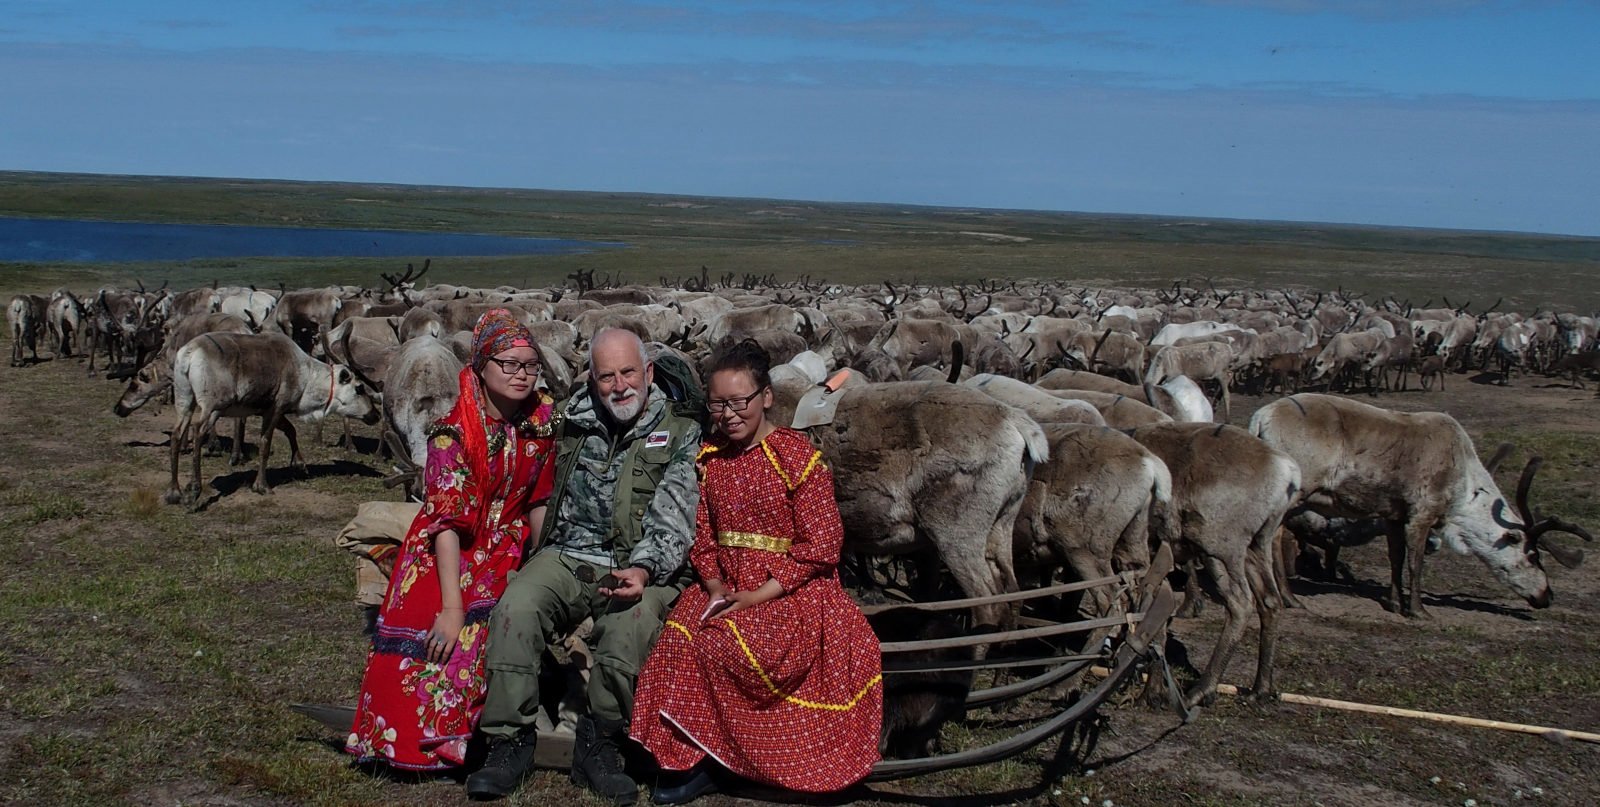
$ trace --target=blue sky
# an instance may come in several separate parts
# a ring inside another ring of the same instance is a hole
[[[1117,2],[577,2],[314,0],[310,2],[61,2],[0,0],[0,168],[579,189],[1314,221],[1600,235],[1600,2],[1521,0],[1169,0]]]

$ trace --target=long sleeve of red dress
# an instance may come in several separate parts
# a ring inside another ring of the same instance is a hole
[[[690,550],[690,563],[702,580],[709,579],[722,580],[724,574],[717,559],[717,546],[711,524],[710,516],[706,500],[702,495],[697,507],[696,526],[695,535]]]
[[[778,581],[785,593],[791,593],[814,577],[833,574],[839,562],[843,538],[842,524],[834,496],[831,470],[821,460],[819,451],[809,461],[801,479],[791,493],[795,537],[788,552],[774,555],[768,568],[772,578]]]

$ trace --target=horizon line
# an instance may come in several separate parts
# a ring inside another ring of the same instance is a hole
[[[483,191],[503,191],[560,194],[602,194],[647,197],[787,203],[791,204],[907,208],[929,211],[973,211],[999,213],[1043,214],[1069,217],[1188,221],[1233,224],[1273,225],[1285,228],[1332,227],[1353,230],[1389,230],[1460,235],[1502,235],[1576,241],[1600,241],[1600,235],[1513,230],[1287,219],[1261,219],[1187,214],[992,207],[977,205],[945,205],[893,201],[802,199],[772,196],[723,196],[684,192],[564,188],[533,188],[516,186],[420,183],[343,179],[311,179],[183,174],[108,173],[26,169],[0,169],[0,177],[27,175],[38,176],[89,178],[93,177],[162,180],[229,181],[264,183]]]

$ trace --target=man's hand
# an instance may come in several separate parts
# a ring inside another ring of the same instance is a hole
[[[640,567],[635,566],[622,569],[618,569],[613,573],[621,584],[614,588],[597,588],[598,592],[602,595],[616,600],[633,601],[640,599],[648,582],[649,576],[647,571]]]

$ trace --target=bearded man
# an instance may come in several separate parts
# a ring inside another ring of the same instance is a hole
[[[591,637],[594,661],[587,687],[589,713],[577,721],[571,778],[614,805],[633,804],[638,788],[624,770],[619,744],[627,736],[635,679],[673,603],[690,579],[685,562],[693,538],[699,491],[693,462],[702,437],[698,422],[675,411],[670,400],[652,385],[655,369],[638,337],[627,330],[605,329],[591,340],[589,384],[561,408],[555,484],[538,550],[510,580],[490,619],[486,652],[487,694],[479,725],[489,744],[485,765],[466,780],[468,796],[497,799],[513,792],[531,767],[536,739],[535,718],[540,707],[539,668],[548,639],[594,617]]]

